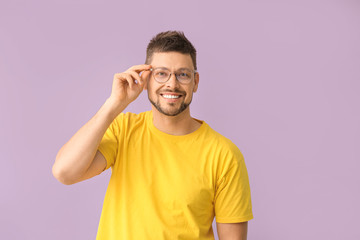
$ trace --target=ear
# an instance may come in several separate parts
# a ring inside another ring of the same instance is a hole
[[[193,92],[196,92],[198,88],[199,80],[199,73],[197,72],[195,73],[195,77],[194,81],[195,83]]]

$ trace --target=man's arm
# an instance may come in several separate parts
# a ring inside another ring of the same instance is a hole
[[[216,222],[217,226],[217,229],[219,240],[247,240],[247,238],[248,222],[230,223],[220,223]]]
[[[119,114],[133,101],[137,98],[143,89],[147,77],[150,73],[145,73],[140,76],[139,73],[150,69],[151,65],[138,65],[130,68],[125,72],[114,75],[112,90],[111,96],[107,99],[105,103],[95,115],[82,127],[74,135],[59,151],[52,169],[54,177],[64,184],[69,185],[92,177],[101,173],[107,165],[105,159],[97,149],[107,129],[115,118]]]
[[[112,104],[109,98],[92,119],[91,119],[82,127],[76,133],[59,151],[52,169],[53,174],[56,179],[62,183],[68,185],[81,181],[99,174],[104,170],[104,165],[106,168],[106,163],[105,158],[97,153],[97,149],[104,134],[109,126],[116,116],[113,110]]]

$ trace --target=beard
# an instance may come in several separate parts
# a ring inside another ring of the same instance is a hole
[[[157,100],[157,102],[151,99],[149,93],[148,94],[148,98],[152,105],[161,113],[167,116],[175,116],[181,113],[190,105],[192,101],[192,96],[189,102],[187,103],[183,101],[178,109],[169,110],[161,106],[160,101],[160,99]],[[165,103],[172,107],[176,105],[176,103]],[[183,93],[182,92],[182,97],[185,98],[185,94]]]

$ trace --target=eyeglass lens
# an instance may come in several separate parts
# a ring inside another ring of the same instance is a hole
[[[167,82],[170,77],[171,73],[169,70],[163,69],[154,69],[153,72],[154,78],[159,82]],[[192,79],[192,72],[184,69],[177,72],[175,74],[178,81],[186,83],[191,81]]]

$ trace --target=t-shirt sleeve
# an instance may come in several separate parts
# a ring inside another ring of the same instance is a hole
[[[250,189],[248,174],[243,156],[238,148],[234,153],[231,158],[231,164],[226,172],[219,180],[217,184],[214,203],[215,205],[215,210],[216,222],[223,223],[228,223],[243,222],[253,219]]]
[[[116,160],[118,149],[119,144],[118,143],[118,138],[119,130],[118,121],[120,116],[118,116],[110,125],[106,131],[98,147],[98,149],[102,154],[105,158],[107,163],[106,169],[107,169],[114,165],[114,164]]]

